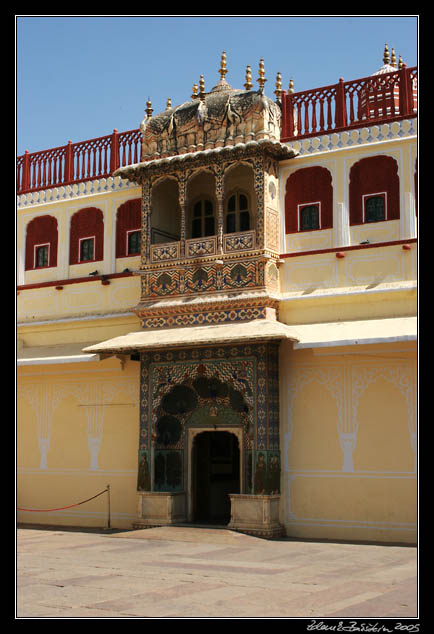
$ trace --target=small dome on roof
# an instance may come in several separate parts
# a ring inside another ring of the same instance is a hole
[[[219,147],[224,147],[261,139],[280,140],[280,130],[281,110],[280,103],[272,100],[264,94],[265,74],[262,59],[259,68],[259,90],[252,90],[250,66],[247,71],[245,89],[234,89],[226,80],[226,54],[223,53],[219,72],[221,77],[219,81],[209,92],[205,92],[204,76],[200,77],[199,87],[195,84],[190,100],[174,107],[168,107],[164,112],[152,117],[152,109],[148,101],[147,115],[141,125],[142,135],[142,160],[148,160]]]
[[[396,63],[396,58],[395,51],[392,47],[391,59],[389,56],[389,52],[387,43],[385,46],[383,60],[383,66],[371,75],[374,75],[372,76],[388,73],[394,72],[398,70],[398,67]],[[401,57],[399,65],[403,64],[402,63]]]

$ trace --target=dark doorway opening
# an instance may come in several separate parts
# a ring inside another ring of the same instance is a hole
[[[194,521],[203,523],[220,524],[226,525],[230,520],[230,499],[228,493],[240,493],[240,451],[237,437],[232,433],[224,431],[203,432],[196,436],[193,448],[193,481]]]

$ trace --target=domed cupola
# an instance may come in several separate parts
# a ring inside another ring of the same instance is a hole
[[[279,103],[272,100],[264,94],[265,77],[264,64],[262,58],[259,65],[258,90],[254,90],[251,81],[251,68],[247,67],[244,89],[234,89],[226,80],[226,55],[223,51],[219,72],[220,80],[209,92],[205,91],[204,75],[200,76],[199,86],[195,83],[190,100],[175,107],[168,101],[167,110],[153,117],[151,104],[148,100],[145,117],[141,124],[142,138],[142,161],[154,160],[166,157],[264,140],[280,141],[281,108]]]
[[[375,72],[371,75],[372,79],[367,82],[365,87],[360,92],[360,111],[363,118],[370,119],[376,119],[394,116],[400,114],[401,103],[400,102],[400,72],[406,67],[400,55],[398,63],[397,63],[395,51],[393,47],[390,56],[388,45],[385,44],[383,59],[383,65]],[[414,78],[411,85],[413,106],[415,111],[417,110],[417,79]]]

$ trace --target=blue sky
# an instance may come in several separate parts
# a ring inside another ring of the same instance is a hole
[[[287,89],[291,77],[296,91],[333,84],[341,77],[348,80],[369,75],[381,67],[385,42],[410,67],[418,64],[418,18],[414,16],[22,16],[16,15],[16,151],[19,156],[27,149],[32,152],[110,134],[115,127],[119,132],[139,128],[149,96],[156,115],[164,109],[168,96],[174,106],[190,99],[193,84],[204,74],[206,92],[220,79],[218,72],[222,50],[226,51],[228,72],[225,79],[235,88],[243,88],[246,66],[251,65],[253,85],[257,87],[259,60],[264,59],[266,78],[265,93],[273,98],[277,71],[282,75],[283,88]]]

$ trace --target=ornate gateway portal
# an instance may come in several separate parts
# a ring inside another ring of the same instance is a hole
[[[117,170],[114,175],[142,184],[141,269],[141,299],[135,310],[144,328],[107,352],[141,353],[141,408],[138,489],[138,526],[190,521],[222,521],[231,527],[267,536],[279,533],[280,450],[279,441],[278,341],[285,336],[277,327],[276,314],[280,290],[279,271],[280,235],[278,161],[292,158],[296,152],[280,143],[281,101],[273,101],[264,95],[265,76],[262,59],[259,70],[259,90],[253,90],[248,69],[244,91],[233,89],[226,81],[226,59],[223,53],[220,71],[221,79],[210,92],[205,92],[203,76],[188,102],[153,117],[149,101],[142,127],[142,162]]]
[[[140,443],[138,484],[140,525],[200,520],[229,522],[226,503],[227,496],[232,495],[232,506],[237,503],[237,495],[245,500],[250,496],[253,515],[250,519],[257,533],[260,528],[253,506],[255,496],[278,496],[280,492],[279,403],[278,378],[278,343],[264,343],[187,349],[158,352],[142,353]],[[275,523],[262,526],[264,533],[274,532],[280,527]],[[208,455],[206,469],[198,461]],[[157,516],[149,517],[150,508],[158,509]],[[204,449],[204,436],[208,432],[208,446]],[[234,516],[230,524],[237,527]]]

